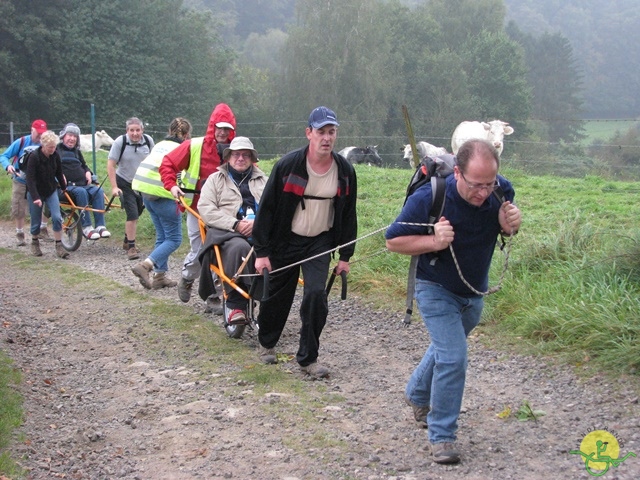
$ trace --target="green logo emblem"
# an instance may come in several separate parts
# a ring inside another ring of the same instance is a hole
[[[623,458],[620,458],[620,445],[616,437],[611,433],[605,430],[594,430],[587,434],[582,441],[579,450],[572,450],[568,453],[581,455],[584,460],[586,470],[590,475],[598,477],[604,475],[608,471],[610,467],[618,467],[626,460],[631,457],[636,457],[636,454],[632,452],[627,453]]]

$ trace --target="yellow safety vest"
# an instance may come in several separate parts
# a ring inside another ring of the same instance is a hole
[[[180,144],[171,140],[163,140],[155,145],[152,151],[141,163],[136,171],[132,184],[132,190],[159,197],[173,199],[171,192],[165,189],[159,172],[159,167],[164,156],[179,146]]]
[[[200,175],[200,171],[201,153],[203,145],[204,137],[198,137],[191,140],[190,147],[190,161],[188,169],[181,172],[181,178],[180,187],[189,190],[196,190],[197,188]],[[194,200],[195,193],[185,193],[185,203],[190,206]]]

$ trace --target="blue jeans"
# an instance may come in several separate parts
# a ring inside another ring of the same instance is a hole
[[[31,220],[30,231],[31,235],[35,237],[40,233],[42,213],[45,204],[47,205],[51,213],[52,227],[54,232],[62,232],[62,220],[59,197],[57,191],[56,191],[47,198],[41,198],[43,204],[40,207],[34,204],[31,194],[27,191],[27,198]]]
[[[86,186],[68,186],[67,188],[75,204],[80,207],[91,205],[94,209],[101,210],[105,210],[104,195],[102,188],[95,185],[90,185]],[[84,210],[81,214],[81,223],[83,227],[92,227],[91,223],[90,212]],[[95,227],[105,226],[105,222],[104,213],[100,212],[93,212],[95,223]]]
[[[154,225],[156,232],[156,240],[154,250],[148,255],[154,265],[154,272],[168,272],[168,257],[181,246],[182,238],[182,217],[176,203],[173,199],[163,198],[154,199],[144,198],[144,204],[148,211]]]
[[[484,303],[484,297],[461,297],[432,282],[416,279],[415,296],[421,315],[428,330],[431,342],[422,360],[410,377],[405,392],[409,400],[414,404],[421,407],[430,406],[431,409],[427,417],[429,441],[433,443],[454,442],[456,438],[457,422],[462,402],[467,366],[467,336],[479,323]]]

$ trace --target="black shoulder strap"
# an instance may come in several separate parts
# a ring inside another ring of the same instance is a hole
[[[116,163],[119,163],[121,160],[121,158],[126,148],[127,144],[127,139],[126,135],[123,135],[123,138],[121,150]]]
[[[434,176],[430,178],[432,189],[432,205],[430,210],[428,223],[432,224],[437,222],[442,215],[444,208],[446,196],[446,178]],[[408,274],[406,306],[405,316],[403,323],[408,326],[411,322],[411,318],[413,310],[413,295],[414,295],[417,266],[419,255],[415,255],[411,257]],[[428,234],[433,234],[433,227],[428,227]]]
[[[432,195],[432,205],[429,214],[429,223],[436,223],[442,215],[444,209],[446,196],[445,194],[446,186],[446,178],[439,177],[435,175],[431,177]],[[431,233],[433,229],[431,226]]]
[[[129,143],[128,144],[126,135],[123,135],[123,141],[120,153],[118,158],[117,163],[119,163],[127,145],[133,145]],[[152,147],[151,148],[150,138],[148,135],[143,133],[143,137],[144,141],[142,145],[147,145],[149,149],[150,151]]]
[[[506,197],[504,193],[504,191],[500,185],[496,188],[493,193],[499,201],[501,205],[506,201]],[[501,242],[500,246],[500,250],[503,250],[506,244],[505,237],[501,232],[500,237]]]

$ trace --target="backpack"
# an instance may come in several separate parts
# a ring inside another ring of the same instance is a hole
[[[39,148],[39,145],[31,145],[24,148],[19,158],[16,156],[14,160],[13,165],[17,175],[21,178],[26,178],[26,174],[28,161],[31,153]]]
[[[149,149],[151,152],[152,146],[151,148],[150,138],[148,135],[143,133],[143,138],[144,142],[141,144],[132,144],[127,142],[127,139],[126,134],[123,138],[123,140],[121,150],[116,163],[119,163],[124,152],[127,146],[128,145],[136,147],[146,145]]]
[[[16,171],[19,170],[19,158],[21,158],[17,155],[15,155],[12,160],[12,165]],[[25,141],[25,137],[21,137],[18,152],[19,154],[22,149]]]
[[[455,156],[451,154],[444,154],[434,157],[426,157],[422,158],[408,185],[404,203],[406,204],[408,197],[412,194],[420,187],[430,181],[432,188],[432,201],[428,219],[428,224],[435,224],[443,214],[446,196],[446,178],[453,173],[457,160]],[[411,323],[411,316],[413,312],[413,293],[415,289],[415,280],[419,255],[413,255],[411,259],[408,272],[406,310],[403,322],[406,326]],[[494,193],[503,203],[505,200],[504,193],[500,187]],[[427,234],[433,234],[433,227],[427,227]]]

